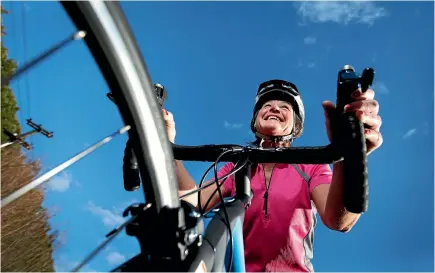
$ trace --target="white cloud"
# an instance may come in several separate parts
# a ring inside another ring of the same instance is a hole
[[[100,217],[100,218],[104,225],[110,228],[118,227],[120,225],[125,222],[124,218],[119,214],[116,213],[112,210],[106,209],[96,205],[92,203],[94,202],[89,201],[86,207],[86,209],[96,216]]]
[[[375,3],[366,1],[337,2],[327,1],[319,1],[317,2],[299,2],[295,4],[298,14],[302,17],[304,21],[309,21],[317,23],[332,22],[343,24],[348,24],[352,22],[361,23],[369,25],[373,25],[376,20],[387,15],[385,9],[376,5]]]
[[[414,128],[409,130],[403,135],[403,139],[406,139],[410,137],[416,133],[418,131],[416,130],[418,129]]]
[[[126,208],[132,205],[133,204],[139,203],[139,201],[138,200],[133,198],[134,199],[132,199],[128,201],[122,202],[121,204],[113,206],[112,212],[122,214]]]
[[[377,61],[377,54],[375,53],[374,52],[371,58],[371,62],[373,63],[376,63]]]
[[[376,93],[383,94],[389,94],[389,90],[385,83],[380,81],[373,84],[373,89]]]
[[[74,261],[75,262],[69,261],[69,260],[65,255],[61,255],[60,257],[54,260],[54,268],[56,272],[68,272],[72,270],[74,266],[78,264],[78,263]]]
[[[124,262],[126,261],[126,259],[124,255],[120,254],[121,253],[114,251],[116,252],[110,252],[106,257],[106,259],[109,264],[110,265],[114,266],[115,265],[119,265]]]
[[[224,127],[227,129],[240,129],[243,125],[244,124],[238,123],[230,123],[227,121],[224,122]]]
[[[316,37],[308,36],[304,38],[304,43],[308,45],[313,44],[317,43],[316,42]]]
[[[56,176],[55,176],[46,184],[50,189],[50,190],[58,192],[64,192],[68,190],[72,182],[72,178],[71,174],[65,171],[63,172],[62,172]]]
[[[297,64],[297,67],[300,68],[307,68],[312,69],[310,68],[315,68],[316,66],[315,62],[304,62],[300,60],[299,60]]]
[[[429,123],[426,121],[423,122],[423,127],[422,125],[423,129],[422,130],[425,135],[428,135],[429,133]]]
[[[26,13],[30,12],[32,10],[29,4],[28,3],[24,3],[23,6],[24,9]]]
[[[76,267],[79,263],[80,262],[74,261],[70,261],[67,256],[63,255],[62,255],[57,259],[55,259],[55,263],[54,267],[56,272],[69,272]],[[84,265],[81,269],[80,271],[83,272],[97,272],[97,271],[87,265]]]

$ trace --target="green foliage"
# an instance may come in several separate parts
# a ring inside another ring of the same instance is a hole
[[[2,127],[8,130],[12,133],[21,133],[21,128],[16,116],[17,111],[19,110],[15,96],[11,88],[8,86],[1,85],[1,123]],[[15,61],[8,58],[8,50],[4,46],[2,37],[1,50],[1,72],[2,78],[10,75],[14,72],[17,67],[17,65]],[[2,143],[6,142],[8,139],[2,129],[1,140]],[[1,36],[3,37],[6,32],[4,27],[2,23],[1,28]],[[7,12],[2,6],[1,10],[2,18]]]
[[[52,254],[56,246],[56,240],[58,233],[50,229],[49,220],[51,216],[43,206],[44,191],[34,189],[10,204],[1,209],[1,272],[54,272]],[[34,180],[40,171],[40,165],[38,161],[28,160],[25,154],[21,152],[20,145],[12,145],[1,150],[1,199]],[[1,126],[12,133],[21,133],[21,128],[16,116],[18,109],[17,102],[12,89],[8,86],[1,86]],[[16,62],[8,58],[8,51],[4,46],[2,41],[1,48],[1,68],[2,78],[12,74],[17,67]],[[2,129],[1,142],[6,142],[8,139]],[[2,21],[1,28],[1,36],[5,36],[6,32]],[[2,7],[1,11],[2,17],[8,12]]]

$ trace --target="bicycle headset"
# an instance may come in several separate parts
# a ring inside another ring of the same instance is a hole
[[[251,129],[258,139],[269,140],[274,142],[287,141],[291,142],[302,134],[305,115],[304,108],[301,97],[297,88],[293,83],[287,81],[275,79],[264,82],[260,84],[257,93],[255,100],[255,104],[253,112],[253,117],[251,123]],[[289,102],[292,106],[294,114],[292,130],[290,134],[282,136],[266,136],[257,132],[255,122],[259,111],[264,103],[271,100],[279,100]],[[300,127],[297,123],[297,117],[300,121]]]

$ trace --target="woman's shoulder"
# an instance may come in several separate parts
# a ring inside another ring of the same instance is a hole
[[[319,173],[332,172],[331,168],[330,168],[329,164],[289,164],[288,163],[287,168],[292,169],[296,169],[298,172],[301,171],[310,177],[315,175]]]

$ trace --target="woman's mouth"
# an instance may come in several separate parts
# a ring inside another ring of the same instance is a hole
[[[269,116],[265,118],[266,121],[273,120],[279,121],[280,123],[281,119],[276,116]]]

